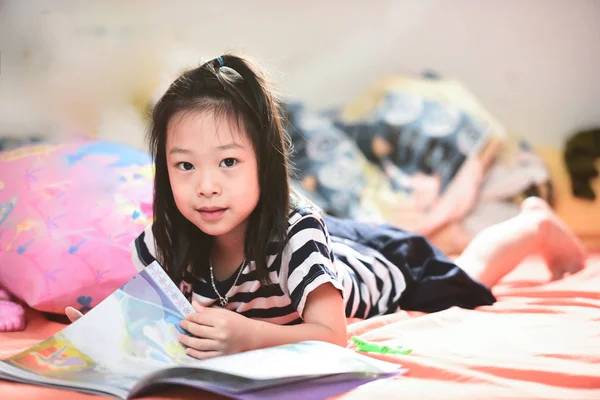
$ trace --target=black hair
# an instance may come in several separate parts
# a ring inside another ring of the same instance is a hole
[[[252,143],[257,157],[260,194],[258,204],[249,218],[244,251],[247,259],[255,262],[258,280],[268,283],[267,256],[282,249],[286,237],[290,204],[290,188],[288,152],[290,140],[283,127],[280,102],[261,71],[244,58],[228,53],[184,73],[172,83],[166,92],[153,108],[151,126],[149,133],[149,144],[155,167],[153,212],[154,220],[152,229],[155,240],[158,260],[174,282],[189,281],[192,277],[207,276],[212,237],[200,230],[183,216],[176,206],[169,180],[166,157],[167,128],[170,120],[178,113],[211,111],[216,115],[230,118],[245,132]]]

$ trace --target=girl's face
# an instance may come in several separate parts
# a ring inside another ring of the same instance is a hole
[[[180,113],[174,116],[169,123],[167,129],[166,154],[169,178],[176,205],[181,214],[206,234],[217,237],[232,237],[243,242],[245,236],[248,218],[257,205],[260,193],[257,160],[253,146],[245,132],[240,131],[237,124],[224,118],[216,117],[212,111]]]

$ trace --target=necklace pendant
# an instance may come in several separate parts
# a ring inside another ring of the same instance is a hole
[[[227,306],[228,302],[228,299],[226,298],[220,298],[220,303],[221,307],[223,307]]]

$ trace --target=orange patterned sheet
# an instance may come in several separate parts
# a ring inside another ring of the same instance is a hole
[[[383,359],[400,363],[411,369],[408,374],[393,380],[372,382],[340,397],[345,400],[354,399],[391,398],[414,399],[578,399],[600,399],[600,255],[593,255],[583,272],[560,281],[547,283],[549,276],[542,263],[535,259],[525,262],[494,289],[500,302],[474,311],[455,308],[429,315],[404,312],[364,321],[350,321],[349,333],[371,341],[413,347],[413,353],[405,356],[377,356]],[[24,348],[30,347],[61,329],[62,325],[45,320],[40,314],[30,311],[27,331],[16,333],[0,333],[0,358],[4,359]],[[29,399],[68,400],[98,399],[102,397],[0,381],[0,399]],[[178,399],[217,398],[211,395],[199,397],[199,392],[185,389],[171,389],[151,399]]]

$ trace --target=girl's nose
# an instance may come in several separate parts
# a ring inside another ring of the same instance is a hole
[[[197,188],[197,195],[200,197],[211,197],[209,196],[217,195],[221,193],[220,185],[216,181],[210,174],[204,174],[201,178]]]

